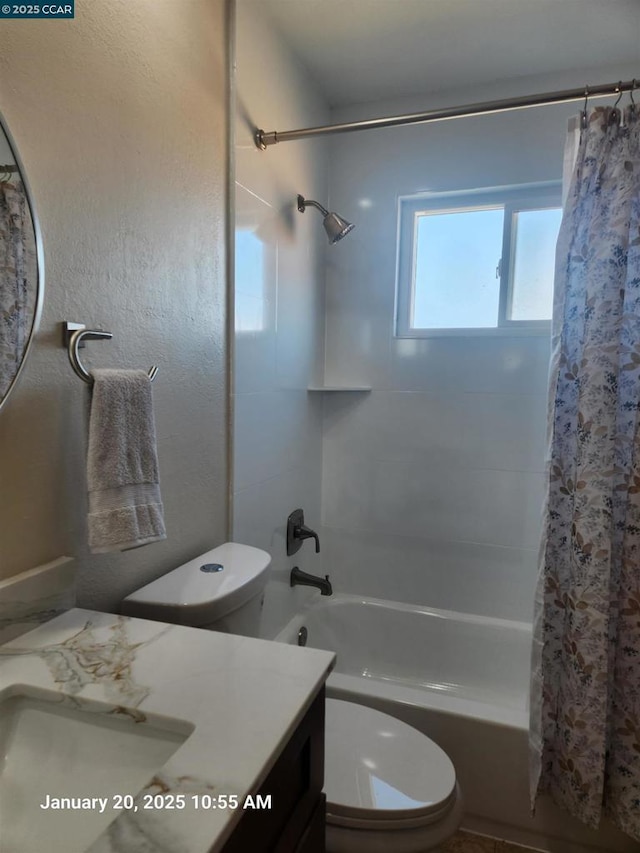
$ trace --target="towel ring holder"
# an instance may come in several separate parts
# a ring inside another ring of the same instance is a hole
[[[93,385],[94,379],[82,364],[79,354],[79,348],[84,346],[85,340],[101,340],[112,339],[113,333],[104,331],[87,329],[84,324],[72,323],[66,320],[63,324],[63,339],[64,345],[67,349],[71,366],[77,376],[87,384]],[[154,364],[148,371],[149,380],[153,382],[158,372],[158,367]]]

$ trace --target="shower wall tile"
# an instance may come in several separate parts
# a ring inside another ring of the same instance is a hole
[[[387,446],[387,435],[386,426],[388,419],[389,395],[383,392],[345,392],[325,395],[323,429],[323,453],[325,459],[337,461],[358,453],[370,457],[380,457]]]
[[[287,390],[237,394],[235,402],[235,440],[238,450],[234,474],[236,491],[242,490],[253,484],[277,477],[290,469],[300,468],[312,461],[320,471],[322,431],[320,402],[310,397],[306,390]]]
[[[342,208],[335,207],[345,218],[358,222],[354,231],[332,248],[327,266],[325,370],[326,384],[364,384],[382,388],[391,388],[391,339],[393,328],[393,292],[374,286],[382,275],[381,271],[394,255],[393,245],[386,245],[388,258],[370,257],[371,243],[376,241],[376,235],[368,231],[360,220],[364,212],[353,204],[353,200],[344,199]],[[388,272],[389,279],[393,281],[393,267]]]
[[[392,346],[392,385],[395,390],[415,392],[431,392],[454,391],[484,394],[546,394],[547,390],[550,344],[548,337],[460,337],[413,339],[394,339]]]
[[[519,621],[530,621],[537,573],[538,550],[489,545],[473,542],[450,541],[383,532],[344,529],[337,527],[324,527],[323,531],[324,571],[329,574],[335,591],[352,594],[366,594],[375,598],[390,598],[408,603]]]
[[[324,262],[327,248],[321,217],[315,219],[307,218],[305,222],[295,222],[299,227],[295,241],[282,245],[279,253],[276,358],[278,382],[280,388],[306,388],[321,374],[323,355],[324,333]],[[324,189],[316,188],[316,195],[324,194]],[[303,220],[304,216],[296,212],[299,220]],[[305,183],[311,186],[309,177]]]
[[[544,491],[544,476],[539,473],[524,473],[519,471],[471,469],[459,470],[433,467],[416,461],[397,462],[360,456],[351,456],[335,461],[324,459],[323,522],[326,526],[368,531],[373,530],[418,537],[535,549],[539,541]]]
[[[325,450],[329,462],[337,456],[366,455],[401,463],[423,463],[439,469],[489,469],[519,471],[542,471],[544,467],[546,420],[546,394],[447,393],[417,393],[374,390],[366,399],[359,395],[336,395],[325,402],[324,434]]]
[[[291,511],[302,506],[311,527],[319,524],[321,511],[322,399],[306,390],[322,373],[324,333],[324,274],[325,240],[321,219],[312,212],[302,217],[294,207],[298,192],[326,202],[327,172],[326,144],[315,141],[258,152],[252,138],[254,124],[265,128],[325,123],[329,113],[298,61],[290,53],[265,16],[262,1],[242,0],[237,5],[236,242],[234,397],[234,458],[233,539],[268,550],[273,560],[266,592],[262,625],[264,636],[273,636],[309,596],[310,590],[290,589],[288,576],[294,564],[318,573],[319,560],[308,547],[293,559],[285,556],[285,521]]]
[[[235,378],[236,393],[247,393],[258,392],[268,388],[277,389],[277,375],[276,362],[277,343],[275,334],[260,333],[248,333],[240,334],[236,333],[235,340],[234,374]]]

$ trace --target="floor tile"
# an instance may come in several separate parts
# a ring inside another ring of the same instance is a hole
[[[443,849],[443,853],[495,853],[496,849],[496,840],[468,833],[460,832],[446,843]]]

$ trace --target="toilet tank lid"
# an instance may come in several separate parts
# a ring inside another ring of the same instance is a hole
[[[271,560],[270,555],[261,549],[237,543],[228,542],[200,555],[157,579],[126,597],[123,602],[125,611],[132,613],[134,608],[127,605],[149,605],[160,607],[201,609],[215,603],[221,604],[230,597],[237,599],[238,593],[244,589],[247,593],[246,598],[266,580],[265,575]]]

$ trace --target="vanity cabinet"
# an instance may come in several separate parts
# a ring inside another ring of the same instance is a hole
[[[223,848],[223,853],[325,853],[325,798],[322,792],[324,777],[324,735],[325,693],[324,686],[316,696],[301,722],[283,749],[264,782],[254,794],[264,796],[271,795],[271,810],[245,810],[240,822]]]

